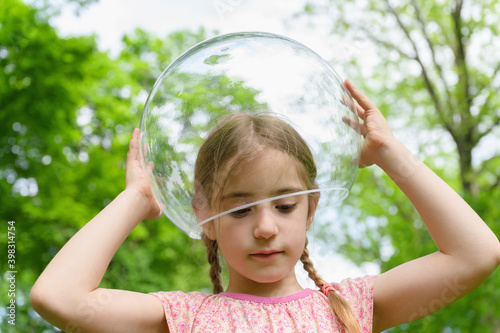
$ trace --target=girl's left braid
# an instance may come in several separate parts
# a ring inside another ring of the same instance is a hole
[[[202,239],[207,249],[207,258],[210,265],[210,276],[213,286],[213,293],[217,294],[223,291],[222,281],[222,277],[221,273],[222,269],[220,262],[218,250],[218,245],[216,240],[212,240],[203,233]]]

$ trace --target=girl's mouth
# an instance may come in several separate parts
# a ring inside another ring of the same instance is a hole
[[[277,251],[273,250],[271,251],[264,251],[251,254],[252,257],[262,259],[270,259],[279,256],[284,251]]]

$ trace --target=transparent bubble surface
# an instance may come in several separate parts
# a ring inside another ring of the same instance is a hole
[[[330,207],[345,199],[356,175],[361,143],[358,125],[348,126],[343,122],[342,117],[356,118],[351,96],[343,87],[341,79],[326,61],[304,45],[285,37],[273,34],[257,32],[243,32],[219,36],[199,43],[182,54],[162,73],[150,94],[144,108],[140,125],[141,135],[141,159],[144,170],[149,165],[155,165],[149,179],[154,194],[166,217],[192,238],[200,238],[202,229],[200,225],[222,215],[238,210],[242,206],[226,211],[215,211],[201,221],[197,219],[192,206],[194,191],[194,167],[199,148],[212,128],[225,115],[239,113],[268,113],[282,119],[291,125],[304,139],[313,153],[318,172],[316,180],[321,197],[318,208]],[[273,197],[245,204],[246,207],[277,198]]]

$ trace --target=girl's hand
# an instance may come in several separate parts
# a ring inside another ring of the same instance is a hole
[[[358,116],[364,123],[359,123],[360,131],[365,140],[362,147],[359,163],[359,167],[361,168],[376,164],[380,166],[384,161],[384,153],[390,144],[396,140],[387,122],[379,110],[371,101],[348,80],[345,80],[344,84],[355,101],[355,106]],[[351,124],[355,121],[347,117],[342,118],[347,124]]]
[[[140,199],[145,205],[145,219],[155,219],[161,216],[162,212],[158,204],[155,199],[148,181],[148,177],[152,174],[154,166],[151,162],[147,169],[147,176],[143,171],[141,166],[139,150],[139,129],[135,128],[131,138],[127,155],[125,179],[126,186],[126,191],[136,191]]]

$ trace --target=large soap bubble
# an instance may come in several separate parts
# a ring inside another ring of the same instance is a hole
[[[239,113],[268,113],[282,119],[291,125],[305,140],[312,152],[316,162],[318,172],[316,181],[321,195],[319,207],[330,207],[346,197],[355,178],[360,149],[359,127],[344,125],[343,117],[355,118],[355,110],[350,96],[343,86],[343,82],[327,62],[307,47],[291,39],[274,34],[257,32],[243,32],[219,36],[199,43],[182,54],[164,71],[155,84],[144,107],[140,126],[141,134],[141,159],[144,169],[149,165],[155,165],[149,180],[154,194],[166,217],[192,238],[200,238],[202,229],[200,225],[220,216],[242,208],[242,206],[226,211],[215,211],[201,221],[197,219],[192,207],[194,192],[194,167],[198,151],[208,133],[224,115]],[[276,197],[263,199],[272,201]],[[255,205],[255,201],[245,206]]]

